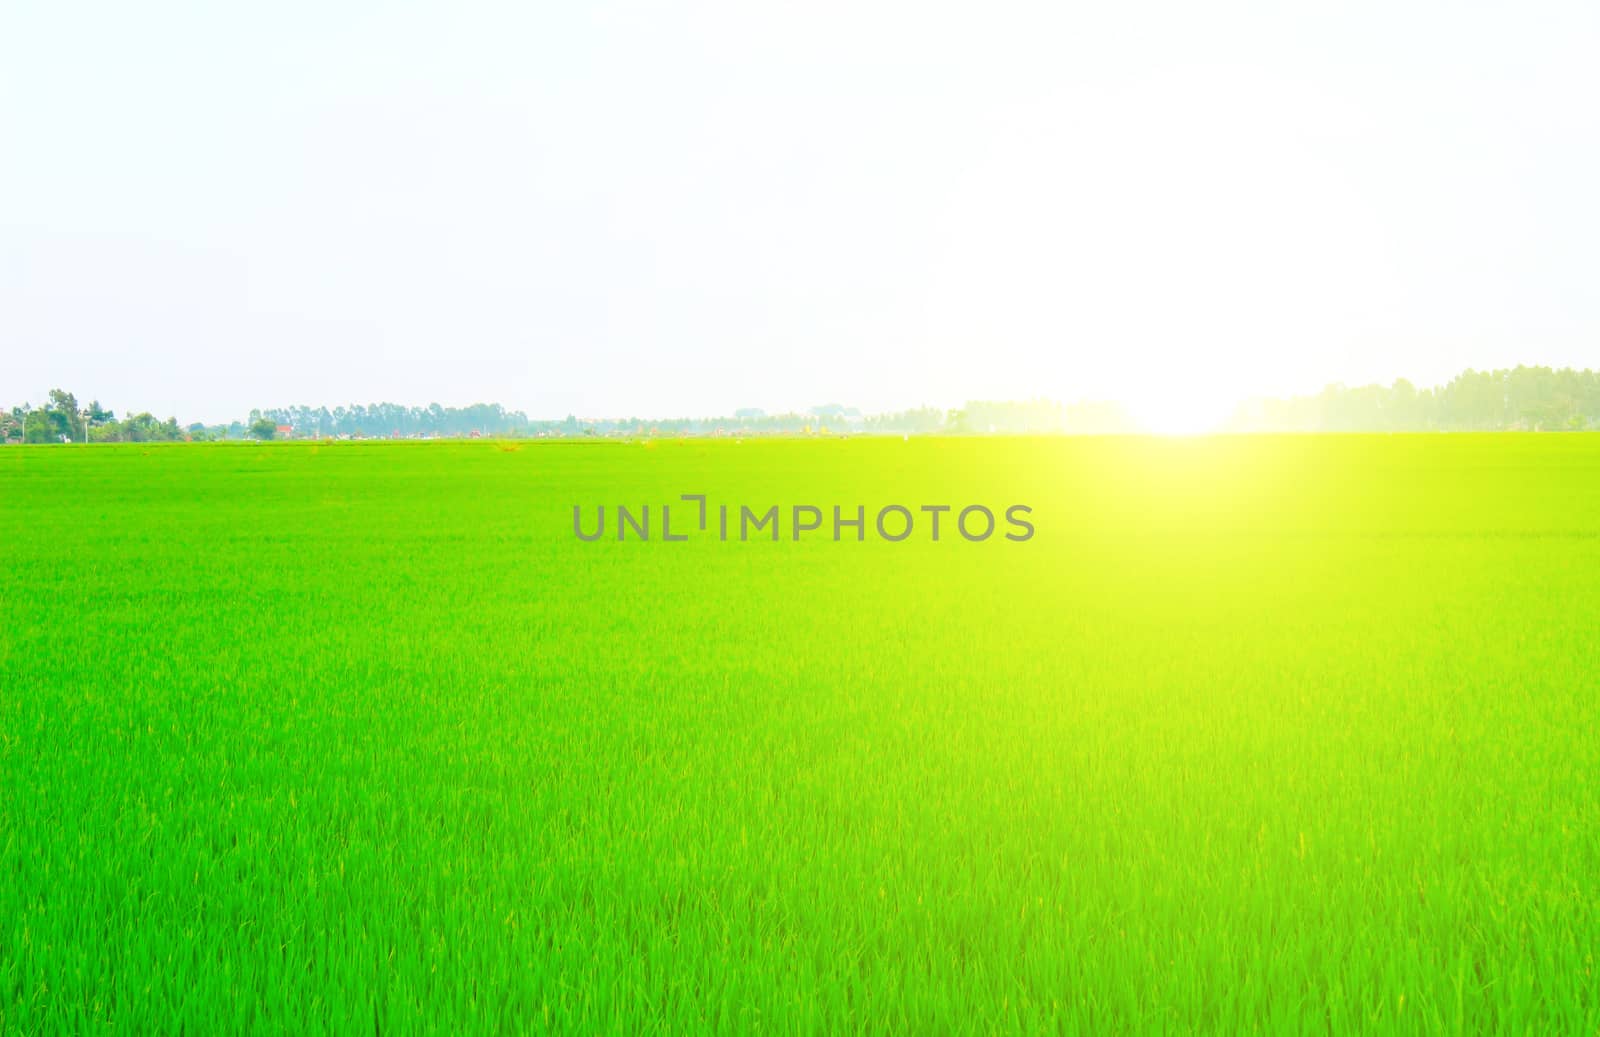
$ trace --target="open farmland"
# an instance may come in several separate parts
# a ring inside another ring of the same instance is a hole
[[[1600,1032],[1600,436],[1467,435],[1201,439],[958,439],[6,448],[0,460],[0,1031],[150,1033],[840,1032]],[[831,539],[831,531],[780,540],[579,541],[572,507],[672,504],[676,531],[685,492],[735,506],[920,505],[1031,505],[1032,540]]]

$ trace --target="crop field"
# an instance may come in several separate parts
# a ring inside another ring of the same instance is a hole
[[[242,444],[0,449],[0,1028],[5,1033],[1082,1033],[1600,1033],[1600,435],[1470,436]],[[719,506],[779,509],[779,538],[717,534]],[[616,505],[650,509],[649,539],[616,540]],[[970,542],[953,523],[975,504],[999,517],[994,536]],[[888,505],[907,508],[912,535],[888,541],[873,520]],[[822,527],[793,538],[793,505],[816,506]],[[1006,539],[1010,506],[1026,505],[1031,539]],[[832,508],[867,516],[835,541]]]

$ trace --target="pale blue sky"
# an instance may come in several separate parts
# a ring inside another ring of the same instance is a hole
[[[495,400],[539,416],[712,413],[840,402],[874,410],[998,397],[1119,397],[1145,415],[1179,408],[1194,423],[1227,409],[1238,393],[1306,391],[1330,381],[1442,380],[1464,366],[1600,364],[1600,5],[1589,3],[1152,4],[704,3],[97,3],[15,0],[0,6],[0,399],[37,399],[57,384],[116,407],[210,422],[268,405]]]

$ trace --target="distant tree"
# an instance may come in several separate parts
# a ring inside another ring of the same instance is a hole
[[[23,416],[23,442],[30,444],[38,444],[59,443],[61,434],[52,418],[53,412],[42,410],[30,410]]]
[[[60,411],[64,413],[73,414],[79,413],[78,403],[74,394],[60,389],[53,389],[49,391],[47,409]]]
[[[264,441],[273,439],[276,434],[277,423],[269,417],[259,417],[252,421],[249,427],[249,434],[255,439]]]
[[[883,433],[930,433],[939,431],[945,421],[946,413],[942,410],[932,407],[922,407],[900,412],[867,416],[864,422],[864,428],[869,431]]]
[[[49,401],[45,409],[49,416],[49,420],[58,438],[81,440],[87,439],[87,429],[82,411],[74,394],[60,389],[51,389],[48,395]]]
[[[10,411],[0,415],[0,442],[22,442],[24,438],[24,417],[29,408],[24,405],[12,407]]]

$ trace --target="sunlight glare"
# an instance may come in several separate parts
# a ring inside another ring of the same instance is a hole
[[[1166,436],[1196,436],[1218,431],[1226,421],[1229,413],[1226,405],[1197,389],[1192,393],[1177,393],[1131,400],[1128,404],[1129,414],[1139,429],[1148,434]]]

